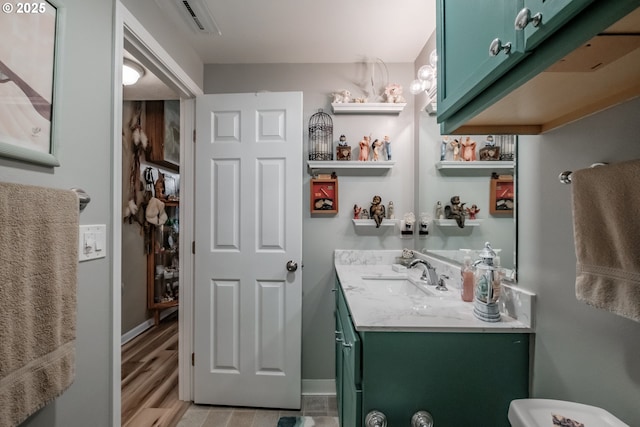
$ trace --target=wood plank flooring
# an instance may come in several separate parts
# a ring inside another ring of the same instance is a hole
[[[153,327],[124,345],[122,349],[121,383],[122,401],[122,427],[175,427],[191,403],[178,400],[178,327],[177,313],[163,320],[157,327]]]

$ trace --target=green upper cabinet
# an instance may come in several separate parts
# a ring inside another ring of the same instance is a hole
[[[595,0],[524,0],[524,6],[518,13],[514,22],[514,27],[524,30],[525,44],[525,50],[530,51],[546,38],[587,6]]]
[[[438,120],[443,134],[539,134],[640,95],[640,42],[640,0],[478,0],[467,2],[456,0],[437,0],[436,38],[438,54]],[[510,51],[502,50],[489,54],[492,42],[496,46],[510,45]]]
[[[515,30],[514,23],[515,17],[524,6],[523,0],[476,0],[472,1],[446,0],[437,0],[437,23],[436,28],[437,48],[439,53],[438,68],[438,110],[440,119],[445,119],[453,113],[497,79],[520,60],[524,53],[524,32]],[[493,45],[493,53],[489,52]]]

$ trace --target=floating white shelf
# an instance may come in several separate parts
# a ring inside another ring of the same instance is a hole
[[[323,169],[330,169],[334,170],[339,169],[360,169],[364,170],[369,169],[391,169],[394,165],[396,161],[355,161],[307,161],[308,167],[313,170]]]
[[[459,170],[486,169],[493,169],[497,170],[512,169],[514,168],[514,161],[471,161],[467,162],[463,161],[439,161],[436,165],[436,169]]]
[[[453,219],[435,219],[434,224],[439,226],[442,227],[458,227],[458,226],[457,222]],[[469,226],[470,227],[480,226],[482,221],[481,219],[477,219],[473,220],[468,219],[464,221],[465,227]]]
[[[399,114],[407,104],[405,103],[332,103],[333,114]]]
[[[374,219],[351,219],[356,227],[360,227],[375,228],[376,226]],[[399,220],[395,219],[383,219],[383,221],[380,225],[380,228],[385,227],[395,227],[395,226]]]

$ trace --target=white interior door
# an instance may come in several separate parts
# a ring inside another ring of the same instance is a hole
[[[195,220],[196,252],[195,257],[194,402],[206,404],[285,408],[299,408],[301,389],[301,327],[302,271],[287,271],[288,261],[301,265],[302,242],[302,92],[205,95],[196,99],[196,203]]]

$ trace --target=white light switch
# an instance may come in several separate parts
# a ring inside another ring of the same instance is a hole
[[[79,261],[85,261],[93,259],[102,258],[106,256],[105,244],[106,240],[106,224],[100,224],[98,225],[80,225],[79,236],[79,245],[78,249],[79,257]]]

